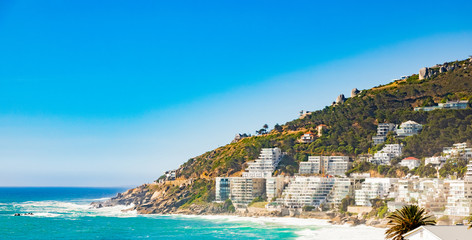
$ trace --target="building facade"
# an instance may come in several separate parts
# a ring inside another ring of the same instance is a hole
[[[360,189],[355,190],[355,199],[356,205],[363,206],[370,206],[372,205],[370,200],[378,198],[380,199],[384,199],[388,197],[390,193],[393,189],[393,184],[396,183],[399,179],[391,178],[366,178],[362,184]]]
[[[309,156],[307,162],[300,162],[299,171],[300,174],[321,174],[339,176],[345,176],[345,172],[348,170],[349,164],[349,156]]]
[[[271,177],[273,172],[274,172],[281,160],[282,156],[281,150],[278,148],[262,148],[259,158],[252,162],[248,162],[248,167],[244,173],[243,172],[243,177],[248,178],[264,178]]]
[[[385,142],[388,132],[394,131],[396,127],[396,125],[392,123],[379,123],[377,129],[377,135],[372,137],[372,138],[374,145],[377,145]]]
[[[379,152],[375,153],[373,157],[369,159],[370,162],[376,164],[385,165],[389,165],[392,158],[399,157],[402,155],[403,146],[399,144],[386,144]]]
[[[215,201],[218,202],[223,202],[228,199],[229,199],[230,193],[230,179],[232,178],[224,177],[216,177],[215,180]]]
[[[402,123],[399,128],[396,129],[396,132],[397,136],[402,137],[407,137],[412,136],[417,134],[421,131],[423,127],[422,125],[410,120],[406,122],[404,122]]]
[[[254,198],[259,197],[266,197],[266,178],[245,178],[235,177],[230,179],[230,196],[229,196],[236,208],[246,207]]]
[[[420,166],[421,162],[419,159],[412,157],[407,157],[409,158],[404,158],[400,163],[401,166],[408,167],[410,170]]]
[[[283,192],[282,197],[277,201],[286,207],[291,208],[301,208],[305,206],[310,206],[317,207],[322,204],[327,203],[327,199],[333,188],[335,182],[335,178],[328,178],[309,176],[310,177],[302,176],[296,176],[288,185]]]

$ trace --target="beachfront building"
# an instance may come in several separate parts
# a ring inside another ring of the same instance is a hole
[[[414,121],[408,120],[410,121],[403,122],[400,126],[400,127],[395,130],[398,137],[405,137],[412,136],[418,134],[422,129],[423,127],[424,126]]]
[[[230,195],[229,197],[232,201],[235,207],[239,208],[246,207],[254,198],[259,197],[266,197],[266,178],[247,178],[235,177],[230,179]]]
[[[309,156],[307,162],[301,162],[299,168],[299,174],[321,174],[339,176],[345,176],[345,172],[348,170],[349,164],[349,156]]]
[[[224,177],[216,177],[215,180],[215,201],[218,202],[223,202],[229,198],[230,194],[230,179],[232,178]]]
[[[419,110],[426,111],[430,111],[438,109],[466,109],[468,106],[468,101],[466,100],[461,100],[459,101],[448,101],[445,103],[438,103],[438,105],[437,106],[419,107],[415,107],[414,110],[417,111],[421,111]]]
[[[280,162],[282,157],[281,149],[277,148],[262,148],[259,158],[252,162],[248,162],[248,168],[246,168],[246,172],[244,172],[242,176],[245,178],[264,178],[271,177],[276,168]]]
[[[375,153],[373,157],[369,158],[369,161],[372,163],[382,165],[389,165],[391,160],[392,159],[396,157],[400,157],[402,153],[403,146],[399,144],[386,144],[379,152]]]
[[[388,132],[394,131],[396,126],[395,124],[391,123],[379,123],[377,129],[377,135],[372,137],[372,138],[374,145],[377,145],[385,142]]]
[[[408,157],[401,160],[400,165],[403,166],[408,167],[410,170],[420,166],[421,162],[419,159],[412,157]]]
[[[283,189],[284,189],[287,179],[285,177],[281,176],[276,176],[278,177],[270,177],[266,178],[266,195],[268,200],[270,200],[274,198],[278,198],[281,197]]]
[[[354,188],[355,180],[351,178],[335,178],[335,181],[331,193],[328,195],[327,202],[336,206],[339,206],[344,198],[347,196],[353,197],[354,193]]]
[[[392,178],[366,178],[362,184],[360,189],[355,190],[355,199],[356,205],[363,206],[371,206],[370,200],[378,198],[380,199],[384,199],[389,196],[389,193],[393,190],[392,185],[398,181],[398,179]]]
[[[296,176],[288,185],[283,192],[281,198],[277,201],[286,207],[291,208],[301,208],[305,206],[312,206],[317,207],[321,204],[326,203],[328,196],[331,192],[335,183],[335,178],[328,178],[309,176]]]

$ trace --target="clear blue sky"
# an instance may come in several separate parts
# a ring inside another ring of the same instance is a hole
[[[385,83],[396,77],[416,73],[420,67],[468,57],[472,52],[472,1],[447,2],[441,1],[335,1],[331,2],[299,1],[68,1],[55,0],[31,1],[1,0],[0,5],[0,186],[127,186],[153,181],[167,169],[176,168],[190,158],[227,143],[239,132],[253,132],[264,124],[283,123],[297,117],[298,111],[319,109],[330,103],[340,93],[348,94],[353,87],[361,89]]]

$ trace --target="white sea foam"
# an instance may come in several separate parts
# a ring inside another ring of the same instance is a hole
[[[274,224],[290,226],[333,226],[326,220],[310,218],[307,219],[290,217],[245,217],[226,215],[182,215],[176,214],[170,216],[176,216],[184,218],[198,218],[211,220],[215,221],[238,222],[252,222],[262,224]]]
[[[93,208],[88,204],[80,204],[71,202],[53,201],[38,201],[36,202],[29,202],[19,203],[13,204],[14,207],[22,212],[30,212],[35,214],[31,216],[44,217],[86,217],[84,216],[93,217],[97,216],[110,217],[133,217],[137,216],[137,211],[128,211],[128,209],[132,208],[132,205],[128,206],[119,205],[119,206],[99,208]]]

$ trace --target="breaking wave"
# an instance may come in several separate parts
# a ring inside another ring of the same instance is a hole
[[[60,201],[34,201],[29,202],[17,203],[12,204],[14,210],[21,213],[34,213],[29,217],[63,217],[67,218],[86,217],[95,217],[99,216],[106,217],[133,217],[137,216],[137,211],[128,210],[133,207],[132,205],[128,206],[119,206],[99,208],[94,208],[90,206],[89,202],[85,203],[66,202]]]

